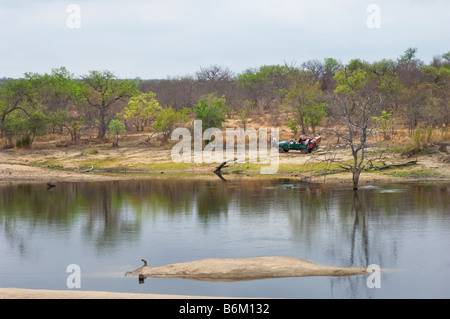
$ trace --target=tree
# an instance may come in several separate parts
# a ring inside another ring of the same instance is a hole
[[[347,166],[352,172],[353,189],[357,190],[361,171],[372,161],[366,161],[366,150],[369,137],[377,127],[378,122],[376,118],[381,112],[381,96],[378,91],[378,84],[375,77],[371,77],[369,72],[359,67],[353,70],[342,68],[335,76],[337,86],[334,92],[335,103],[334,105],[337,109],[337,113],[346,125],[346,130],[342,133],[334,129],[325,129],[333,132],[340,138],[346,141],[346,144],[350,146],[353,159],[351,164],[343,162],[341,164]]]
[[[1,96],[0,103],[0,126],[3,132],[7,137],[9,147],[11,147],[13,136],[19,134],[28,136],[28,146],[30,146],[34,140],[35,136],[43,134],[48,127],[49,119],[43,112],[44,108],[39,101],[39,83],[37,74],[26,73],[24,78],[16,80],[7,81],[0,91]]]
[[[70,116],[67,109],[59,109],[51,115],[53,126],[58,126],[66,129],[69,133],[71,137],[72,143],[80,139],[80,132],[82,127],[85,122],[82,116],[78,117]]]
[[[196,77],[198,83],[202,84],[208,92],[221,93],[223,92],[223,84],[231,82],[234,78],[233,72],[228,68],[217,65],[211,65],[208,67],[200,67],[200,71],[196,72]]]
[[[187,115],[191,109],[185,107],[182,111],[178,111],[171,107],[167,107],[162,109],[158,114],[156,118],[156,122],[154,123],[153,128],[157,131],[163,133],[162,139],[165,143],[169,137],[172,131],[179,125],[184,125],[190,119]]]
[[[317,126],[321,124],[323,119],[326,115],[326,111],[325,111],[328,105],[329,104],[323,103],[319,103],[314,101],[313,100],[309,106],[305,109],[304,118],[306,123],[310,126],[313,133],[314,134]]]
[[[125,79],[120,81],[112,72],[106,70],[104,71],[90,71],[88,75],[83,76],[82,80],[84,84],[82,87],[81,93],[85,101],[96,110],[96,115],[98,122],[98,132],[97,137],[102,138],[105,136],[109,123],[117,112],[114,113],[113,106],[119,101],[137,94],[137,81]]]
[[[336,85],[335,81],[334,80],[334,76],[339,70],[342,66],[340,62],[333,58],[325,58],[324,61],[324,70],[322,78],[322,89],[325,91],[330,90],[334,90]]]
[[[266,109],[273,100],[282,101],[289,82],[288,75],[293,69],[292,67],[285,65],[264,65],[257,69],[249,69],[237,76],[236,84],[240,87],[244,88],[248,93],[254,105]],[[265,103],[261,103],[262,100]]]
[[[61,67],[56,69],[52,69],[52,73],[43,75],[35,73],[30,75],[31,83],[35,90],[35,100],[36,104],[43,106],[43,112],[52,119],[53,133],[58,128],[61,134],[65,127],[71,135],[72,142],[78,140],[80,136],[81,124],[85,121],[81,120],[78,112],[80,104],[79,97],[79,87],[76,82],[75,76],[64,67]]]
[[[418,84],[421,80],[421,74],[420,67],[422,63],[417,57],[416,59],[417,48],[408,48],[397,60],[397,67],[396,65],[397,72],[403,85],[407,87],[411,87]]]
[[[204,132],[207,128],[211,128],[215,127],[220,128],[225,120],[225,114],[226,112],[225,107],[226,99],[222,96],[221,98],[217,97],[212,94],[207,95],[203,95],[198,102],[194,107],[193,111],[197,119],[202,120],[202,129]]]
[[[450,116],[450,64],[444,63],[439,67],[431,66],[423,66],[421,69],[422,73],[425,77],[425,81],[430,91],[430,95],[428,101],[427,106],[424,110],[424,118],[428,123],[430,125],[449,126]],[[442,57],[446,57],[445,53]]]
[[[110,131],[114,136],[113,146],[118,146],[119,135],[125,132],[125,128],[123,123],[120,120],[114,119],[110,121],[109,126]]]
[[[420,62],[420,60],[416,58],[416,54],[418,50],[417,48],[407,48],[409,49],[405,50],[404,54],[399,57],[398,60],[399,63],[405,65],[407,69],[409,69],[413,68],[419,64]]]
[[[238,115],[241,123],[242,123],[244,131],[246,129],[246,125],[252,113],[253,107],[254,107],[253,103],[247,100],[245,100],[243,105],[238,112]]]
[[[16,80],[9,80],[4,83],[0,89],[0,122],[4,123],[6,116],[11,113],[18,109],[22,109],[22,103],[32,100],[31,88],[31,84],[29,80],[25,78]]]
[[[162,109],[159,103],[156,99],[156,94],[151,91],[147,93],[140,93],[136,95],[131,97],[129,102],[123,113],[124,120],[130,120],[135,127],[138,132],[143,130],[156,115],[156,113]]]
[[[306,134],[309,125],[314,130],[315,128],[321,121],[326,114],[325,111],[327,104],[323,103],[323,93],[321,89],[319,81],[314,81],[309,71],[298,71],[296,75],[292,75],[292,84],[287,90],[285,107],[286,106],[293,115],[298,125],[300,125],[302,134]]]
[[[50,123],[51,123],[51,119],[42,112],[38,110],[33,110],[27,113],[19,112],[14,112],[6,119],[5,124],[7,130],[14,135],[21,136],[16,146],[29,148],[31,146],[36,136],[40,136],[46,133]]]

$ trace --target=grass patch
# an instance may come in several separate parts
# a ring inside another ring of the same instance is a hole
[[[99,152],[97,148],[92,148],[88,149],[82,150],[80,155],[82,156],[95,155],[99,153]]]
[[[418,165],[420,167],[412,168],[392,168],[386,169],[382,171],[376,170],[374,169],[369,172],[372,173],[383,175],[387,175],[395,177],[406,178],[424,178],[437,177],[441,176],[441,174],[433,169],[429,169],[421,167]]]

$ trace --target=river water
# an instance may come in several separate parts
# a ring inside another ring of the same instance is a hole
[[[79,289],[85,290],[236,297],[317,298],[450,298],[450,182],[418,182],[365,185],[355,193],[348,184],[306,184],[287,179],[256,179],[227,181],[215,180],[164,179],[87,183],[63,183],[48,189],[45,184],[0,185],[0,287],[68,290],[68,278],[75,274],[66,268],[74,264],[79,266]],[[211,258],[244,258],[258,256],[284,256],[300,258],[324,265],[347,267],[367,267],[374,264],[383,270],[376,278],[372,273],[345,277],[307,277],[270,279],[236,282],[209,282],[181,279],[148,278],[143,282],[124,274],[143,265],[142,258],[153,266]]]

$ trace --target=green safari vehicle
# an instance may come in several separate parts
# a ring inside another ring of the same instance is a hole
[[[301,151],[302,154],[310,153],[318,148],[321,140],[321,136],[317,136],[313,138],[310,138],[300,139],[297,141],[292,140],[290,141],[282,141],[278,142],[279,152],[282,153],[287,152],[290,150],[297,150]]]

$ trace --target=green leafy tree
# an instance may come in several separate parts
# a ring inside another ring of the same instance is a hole
[[[298,124],[296,120],[294,119],[292,119],[286,122],[287,127],[293,131],[295,137],[297,134],[298,128]]]
[[[51,118],[53,126],[57,126],[66,129],[69,133],[73,142],[78,141],[81,136],[81,131],[82,127],[85,122],[83,116],[76,117],[69,115],[69,111],[66,109],[59,109],[52,113]]]
[[[114,119],[110,121],[109,126],[110,131],[114,136],[113,146],[118,146],[119,136],[119,135],[124,133],[125,131],[125,127],[123,123],[120,120]]]
[[[321,124],[327,113],[326,114],[326,109],[329,105],[326,103],[320,103],[313,101],[305,108],[304,118],[306,123],[310,126],[313,133],[315,133],[316,129],[317,126]]]
[[[325,58],[324,61],[323,73],[322,78],[322,89],[325,91],[329,90],[333,90],[335,88],[336,84],[334,80],[334,75],[338,72],[341,67],[341,64],[336,59],[332,58]]]
[[[420,63],[420,60],[416,58],[416,54],[418,50],[417,48],[407,48],[409,49],[405,50],[404,54],[399,57],[398,60],[399,63],[402,64],[408,69],[414,68],[416,66]]]
[[[34,141],[36,136],[40,136],[44,135],[47,131],[51,122],[51,118],[47,116],[42,112],[38,110],[33,110],[26,113],[20,112],[16,112],[12,113],[8,117],[5,122],[6,130],[12,134],[12,135],[19,136],[19,141],[26,141],[26,143],[18,143],[18,147],[30,147]]]
[[[197,119],[202,120],[202,129],[204,132],[207,128],[211,128],[215,127],[220,128],[226,119],[226,111],[225,106],[226,100],[223,95],[220,99],[212,94],[204,95],[199,99],[198,103],[194,105],[193,111]]]
[[[167,107],[162,109],[158,114],[154,123],[153,128],[158,132],[162,132],[162,141],[167,141],[171,133],[174,129],[180,125],[183,125],[189,121],[188,113],[190,112],[190,108],[183,108],[180,112],[171,107]]]
[[[33,99],[32,91],[32,87],[29,79],[25,78],[14,80],[8,80],[1,85],[0,90],[0,122],[3,123],[8,114],[12,113],[16,110],[21,109],[24,103],[29,102]]]
[[[309,126],[314,130],[317,125],[319,125],[326,114],[325,112],[326,104],[322,102],[323,98],[323,93],[319,81],[314,81],[308,72],[303,71],[299,71],[296,75],[292,77],[292,83],[287,92],[285,105],[293,116],[297,124],[300,125],[302,134],[306,134]]]
[[[143,131],[145,126],[149,124],[150,121],[154,119],[158,111],[161,111],[162,109],[159,103],[156,98],[156,94],[152,92],[147,93],[141,93],[137,95],[131,97],[129,102],[123,113],[124,120],[129,120],[135,127],[138,132]]]
[[[255,106],[260,107],[261,99],[266,101],[265,105],[261,105],[265,109],[269,102],[276,98],[280,101],[283,101],[289,81],[288,74],[295,69],[286,65],[264,65],[257,69],[249,69],[237,76],[236,84],[241,87],[247,90],[250,97]]]
[[[384,140],[388,140],[389,134],[392,130],[392,114],[384,110],[383,109],[380,115],[381,116],[374,116],[374,120],[379,123],[378,125],[380,129],[383,134]]]
[[[104,137],[110,121],[112,120],[116,113],[113,108],[116,103],[137,94],[137,81],[125,79],[120,81],[112,72],[105,70],[107,71],[90,71],[89,74],[82,77],[83,83],[80,91],[83,98],[91,107],[95,109],[98,123],[98,132],[97,137],[102,138]]]

